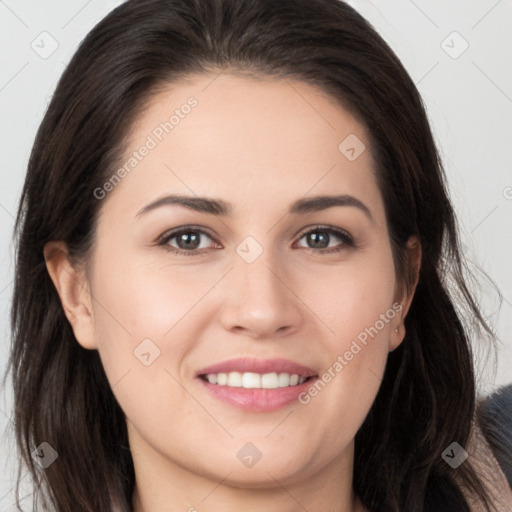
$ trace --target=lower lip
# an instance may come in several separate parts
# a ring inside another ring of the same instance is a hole
[[[298,400],[298,396],[309,388],[317,379],[316,377],[308,380],[302,384],[298,385],[272,389],[265,389],[255,388],[249,389],[238,387],[221,386],[216,384],[212,384],[200,378],[199,379],[206,389],[217,398],[224,402],[241,409],[253,412],[269,412],[281,409]]]

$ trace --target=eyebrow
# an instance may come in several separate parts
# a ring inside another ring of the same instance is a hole
[[[198,212],[220,216],[228,216],[232,214],[232,209],[230,204],[220,199],[207,198],[196,196],[172,195],[167,195],[152,202],[143,208],[137,213],[136,217],[139,217],[151,211],[164,206],[176,205],[180,205]],[[296,201],[290,206],[289,213],[294,215],[321,211],[332,207],[341,206],[355,207],[362,211],[373,223],[374,219],[370,210],[362,201],[351,195],[323,195],[300,199]]]

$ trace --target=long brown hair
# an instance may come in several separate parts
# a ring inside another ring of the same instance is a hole
[[[65,241],[73,258],[86,258],[94,239],[100,204],[94,194],[118,166],[127,132],[144,104],[159,86],[178,82],[184,76],[210,71],[247,72],[277,78],[294,78],[317,86],[349,109],[370,131],[378,182],[384,201],[394,259],[401,282],[411,284],[405,244],[410,235],[419,236],[423,254],[418,286],[406,321],[406,338],[389,356],[383,381],[375,401],[355,439],[354,490],[361,501],[370,511],[437,511],[470,510],[462,488],[489,504],[485,489],[469,460],[454,470],[442,459],[442,452],[454,441],[464,447],[468,443],[475,407],[475,378],[468,330],[451,294],[455,292],[486,335],[492,335],[467,287],[454,214],[444,183],[445,177],[419,93],[398,58],[368,22],[351,7],[338,0],[130,0],[116,8],[87,35],[62,76],[36,136],[29,163],[15,226],[17,241],[14,291],[11,316],[13,339],[10,361],[15,397],[15,434],[22,457],[37,485],[36,497],[58,512],[130,512],[135,479],[124,415],[110,388],[97,351],[84,350],[75,339],[45,265],[43,247],[51,240]],[[31,453],[41,442],[48,442],[59,454],[58,460],[43,471],[32,460]]]

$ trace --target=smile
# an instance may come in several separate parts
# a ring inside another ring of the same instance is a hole
[[[297,402],[298,395],[311,385],[318,377],[317,373],[312,369],[285,359],[262,360],[245,358],[226,361],[203,369],[197,372],[196,376],[210,395],[227,404],[246,411],[257,412],[268,412],[277,410]]]

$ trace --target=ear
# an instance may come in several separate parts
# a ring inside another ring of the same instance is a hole
[[[94,328],[92,304],[88,281],[84,271],[71,262],[66,244],[60,241],[53,241],[46,244],[44,248],[44,255],[48,272],[59,296],[65,314],[72,327],[76,339],[81,346],[87,349],[97,349],[94,333]]]
[[[411,236],[406,244],[407,250],[407,256],[408,276],[409,284],[405,288],[400,295],[395,298],[401,307],[394,319],[393,329],[389,345],[389,350],[392,351],[398,347],[404,339],[406,331],[405,330],[404,320],[409,310],[418,283],[421,265],[422,253],[421,245],[417,236]]]

